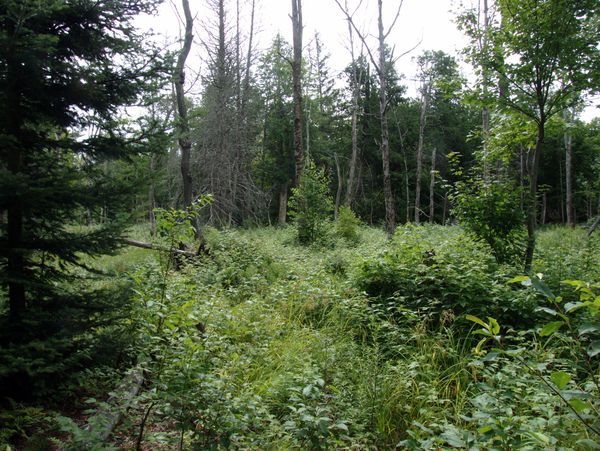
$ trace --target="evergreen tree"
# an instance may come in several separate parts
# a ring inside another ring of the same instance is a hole
[[[164,74],[162,62],[158,52],[147,44],[147,39],[136,31],[132,23],[135,15],[154,12],[158,0],[1,0],[0,5],[0,167],[0,211],[6,212],[6,220],[0,230],[0,277],[8,292],[10,316],[16,322],[24,317],[28,309],[44,299],[55,299],[60,285],[55,282],[66,276],[66,264],[79,264],[81,254],[97,255],[116,249],[123,224],[119,212],[129,193],[127,181],[117,180],[105,169],[110,161],[148,151],[155,135],[152,124],[142,120],[122,121],[118,119],[123,107],[142,104],[143,95],[159,84]],[[83,213],[97,214],[103,212],[103,222],[92,230],[79,231],[72,226]]]

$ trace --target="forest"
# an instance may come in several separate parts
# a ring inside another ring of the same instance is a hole
[[[393,39],[406,2],[387,0],[326,0],[336,8],[346,51],[344,69],[334,69],[329,44],[317,33],[309,35],[302,0],[287,1],[290,41],[281,32],[259,43],[260,9],[271,0],[171,0],[180,36],[172,42],[143,26],[140,18],[157,17],[163,0],[0,0],[0,448],[4,450],[360,449],[583,450],[600,448],[600,115],[589,104],[600,93],[600,4],[595,0],[471,0],[452,5],[453,22],[467,40],[464,49],[454,54],[409,44],[400,50]],[[416,63],[413,73],[402,72],[407,57]]]

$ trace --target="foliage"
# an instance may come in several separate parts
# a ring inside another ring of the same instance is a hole
[[[496,264],[489,254],[489,248],[473,239],[459,228],[427,227],[407,227],[397,229],[391,248],[362,262],[356,276],[356,285],[373,297],[373,302],[382,304],[388,310],[388,314],[400,322],[404,311],[415,312],[432,317],[436,322],[451,323],[456,315],[476,312],[480,315],[496,315],[514,324],[532,322],[534,305],[528,297],[517,295],[502,284],[504,274],[496,269]]]
[[[317,167],[312,163],[304,170],[298,187],[292,189],[292,195],[289,202],[290,214],[296,223],[298,235],[298,241],[302,244],[310,244],[324,239],[327,231],[326,222],[333,209],[333,204],[329,192],[329,180],[323,169]]]
[[[164,135],[155,122],[142,116],[137,121],[118,118],[118,109],[134,104],[143,105],[167,78],[164,60],[133,24],[135,15],[154,11],[158,1],[70,2],[61,0],[48,2],[6,0],[0,5],[0,63],[4,72],[0,79],[2,151],[0,155],[0,209],[8,214],[0,229],[0,277],[3,285],[8,285],[12,318],[22,316],[27,308],[52,296],[61,297],[56,283],[68,277],[66,266],[80,263],[82,254],[97,255],[112,252],[119,246],[118,238],[125,225],[127,199],[136,188],[127,179],[114,177],[104,169],[113,160],[152,151],[164,144]],[[72,227],[87,211],[89,220],[103,218],[97,226],[84,231]]]
[[[456,216],[462,226],[476,237],[486,242],[490,247],[498,263],[515,263],[523,256],[525,236],[523,228],[524,215],[519,205],[521,200],[521,192],[512,181],[499,178],[487,181],[477,170],[471,172],[464,178],[455,183],[450,198],[453,203],[452,213]]]
[[[358,230],[359,232],[360,221],[350,207],[346,206],[341,206],[338,212],[338,216],[336,224],[336,234],[351,243],[356,243],[359,241],[359,237]]]

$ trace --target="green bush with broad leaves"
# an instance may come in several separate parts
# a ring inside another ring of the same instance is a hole
[[[448,322],[458,315],[469,312],[487,316],[494,315],[514,325],[529,324],[537,316],[534,311],[536,305],[531,296],[511,289],[503,283],[506,277],[500,270],[486,245],[477,241],[458,227],[427,226],[423,227],[406,226],[397,229],[389,248],[376,256],[365,260],[361,263],[355,277],[356,286],[365,291],[372,299],[372,303],[384,306],[389,315],[399,320],[403,317],[402,311],[407,310],[431,317],[436,322]]]
[[[462,179],[453,184],[449,198],[453,203],[452,213],[466,230],[489,245],[496,260],[500,263],[518,263],[522,258],[525,248],[524,214],[521,208],[521,189],[511,180],[505,180],[500,178],[486,179],[481,175],[480,171],[475,170]],[[458,155],[454,154],[450,156],[451,163]],[[461,174],[461,170],[455,169],[455,173]]]

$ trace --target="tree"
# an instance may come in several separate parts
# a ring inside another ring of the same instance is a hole
[[[117,239],[124,224],[118,220],[119,209],[127,195],[126,185],[102,171],[104,162],[150,150],[151,127],[140,119],[137,124],[118,120],[120,107],[141,103],[142,96],[165,72],[163,63],[133,26],[132,21],[137,14],[153,12],[158,2],[153,0],[108,1],[104,0],[57,1],[5,0],[0,5],[0,138],[2,142],[0,153],[0,209],[8,212],[7,222],[0,230],[0,263],[2,282],[8,286],[10,314],[16,320],[21,319],[35,299],[52,297],[58,288],[54,282],[65,276],[65,264],[79,262],[81,253],[96,255],[115,249],[119,243]],[[104,205],[109,205],[108,221],[91,231],[77,231],[68,226],[76,222],[80,209],[96,210]]]
[[[500,49],[503,59],[488,59],[487,63],[495,72],[498,78],[498,89],[503,91],[497,101],[501,107],[517,111],[535,124],[537,128],[536,142],[528,163],[529,191],[527,206],[527,222],[528,240],[524,258],[525,270],[530,271],[535,245],[535,235],[537,211],[538,173],[541,154],[545,138],[545,128],[549,119],[569,107],[580,94],[597,87],[600,80],[600,50],[597,45],[597,39],[600,34],[600,8],[595,0],[497,0],[501,16],[501,24],[497,24],[491,35],[492,45]]]
[[[379,83],[379,117],[381,130],[380,147],[382,161],[383,175],[383,185],[385,208],[385,226],[387,238],[390,238],[394,231],[396,223],[395,212],[395,204],[392,186],[390,168],[390,152],[389,143],[388,112],[389,102],[387,81],[388,57],[388,53],[385,42],[392,31],[400,14],[402,4],[402,0],[399,4],[392,22],[388,29],[384,29],[383,18],[383,0],[377,0],[378,10],[378,56],[376,59],[367,45],[366,38],[363,34],[356,26],[350,13],[341,4],[339,0],[335,0],[337,5],[346,17],[349,23],[355,31],[366,48],[372,64],[377,72]]]
[[[303,33],[302,4],[301,0],[292,0],[292,13],[291,17],[293,30],[293,54],[292,69],[293,85],[294,107],[294,153],[295,163],[294,186],[298,186],[300,179],[304,163],[303,158],[302,135],[302,43]]]
[[[177,127],[178,141],[181,153],[181,171],[183,186],[183,203],[184,209],[192,205],[192,179],[190,163],[192,142],[190,136],[190,131],[186,101],[185,96],[185,63],[191,49],[193,37],[193,21],[188,0],[182,0],[182,4],[185,18],[185,30],[183,44],[178,57],[175,69],[175,85],[177,109]]]

